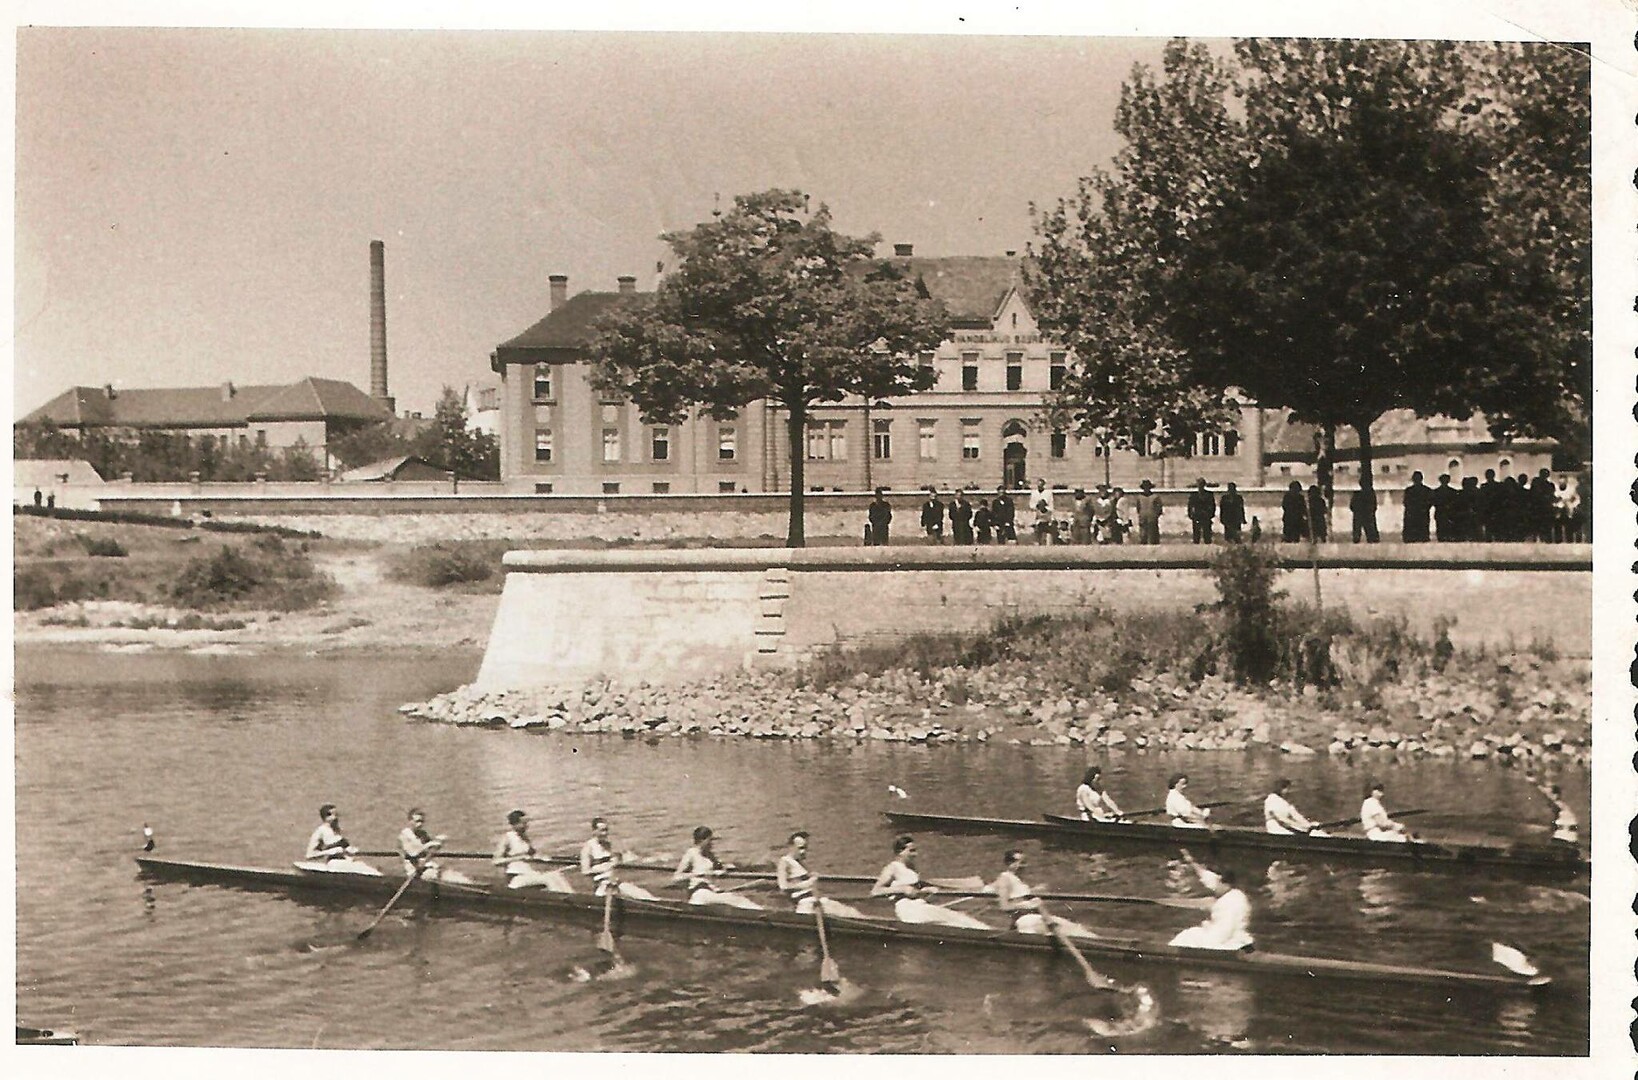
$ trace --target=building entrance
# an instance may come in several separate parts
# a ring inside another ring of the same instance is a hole
[[[1026,462],[1028,450],[1025,441],[1025,429],[1020,421],[1012,420],[1003,429],[1003,483],[1010,491],[1026,488],[1028,479]]]

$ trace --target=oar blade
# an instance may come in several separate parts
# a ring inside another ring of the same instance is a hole
[[[596,945],[599,950],[605,953],[613,954],[616,950],[615,942],[612,933],[606,929],[599,931],[596,940]]]
[[[828,986],[838,985],[841,981],[841,977],[838,963],[833,958],[827,957],[822,961],[820,971],[820,982]]]

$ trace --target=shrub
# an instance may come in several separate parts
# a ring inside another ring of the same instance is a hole
[[[95,557],[111,557],[122,558],[128,556],[128,551],[117,539],[90,537],[82,534],[79,538],[88,555]]]
[[[14,567],[14,609],[20,611],[38,610],[56,605],[59,600],[55,581],[52,575],[37,567]]]
[[[268,553],[262,558],[255,558],[231,546],[224,546],[212,556],[197,556],[187,562],[171,585],[170,598],[182,606],[206,609],[233,606],[257,606],[287,610],[295,610],[310,607],[329,597],[334,589],[334,582],[316,571],[308,557],[302,553]]]
[[[1267,683],[1279,669],[1282,655],[1279,600],[1284,595],[1273,587],[1280,568],[1280,559],[1272,544],[1229,545],[1213,560],[1212,568],[1220,598],[1217,609],[1221,617],[1220,637],[1231,671],[1239,682]]]
[[[430,588],[485,582],[494,577],[500,553],[507,545],[503,542],[480,542],[476,543],[442,543],[417,547],[395,559],[390,567],[388,576],[395,580]]]

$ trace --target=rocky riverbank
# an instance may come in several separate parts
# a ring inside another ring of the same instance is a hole
[[[1344,688],[1300,693],[1284,683],[1249,691],[1212,676],[1190,682],[1167,672],[1139,676],[1119,690],[1091,695],[1044,683],[1019,665],[937,669],[925,677],[906,669],[859,674],[842,684],[816,689],[787,671],[739,673],[682,687],[611,683],[486,693],[469,687],[400,709],[406,716],[429,721],[572,734],[616,734],[627,737],[724,737],[865,740],[926,744],[967,743],[1080,746],[1094,752],[1279,750],[1292,755],[1333,754],[1483,759],[1530,768],[1586,768],[1590,753],[1591,681],[1585,664],[1522,654],[1468,657],[1444,670],[1388,680],[1355,697]]]

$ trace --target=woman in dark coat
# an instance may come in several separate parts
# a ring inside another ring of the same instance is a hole
[[[1301,542],[1307,538],[1307,506],[1300,481],[1292,480],[1282,500],[1282,540],[1288,543]]]
[[[1308,515],[1314,541],[1322,543],[1327,541],[1329,521],[1328,507],[1321,489],[1318,484],[1312,484],[1307,491]]]

